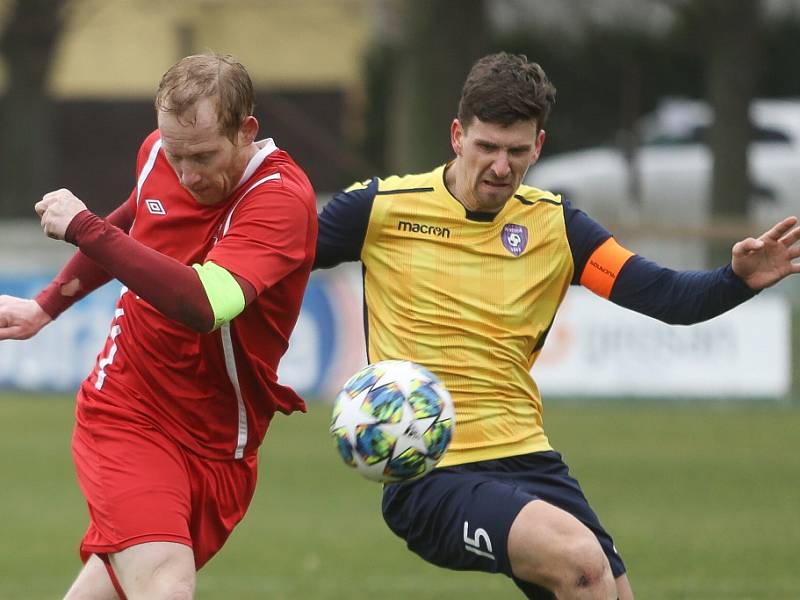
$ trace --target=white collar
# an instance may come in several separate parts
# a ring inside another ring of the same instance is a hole
[[[255,142],[260,149],[258,151],[250,160],[241,178],[236,187],[237,189],[246,181],[250,178],[257,169],[269,155],[278,149],[272,138],[266,138]]]

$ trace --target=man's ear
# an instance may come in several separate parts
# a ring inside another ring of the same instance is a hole
[[[456,156],[461,156],[463,149],[463,141],[464,129],[458,118],[452,120],[450,133],[451,139],[451,145]]]
[[[252,115],[245,118],[239,130],[238,139],[239,145],[246,146],[254,142],[258,133],[259,125],[257,119]]]
[[[546,138],[546,134],[545,130],[541,129],[537,134],[534,149],[530,163],[531,166],[537,161],[541,153],[544,142]]]

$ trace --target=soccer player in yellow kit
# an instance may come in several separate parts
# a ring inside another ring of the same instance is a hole
[[[582,285],[620,305],[669,323],[690,324],[721,314],[792,273],[800,273],[797,218],[787,218],[760,237],[743,240],[733,247],[731,264],[712,271],[678,272],[663,268],[620,246],[607,230],[558,195],[520,184],[528,167],[538,159],[545,139],[544,127],[556,93],[540,66],[523,57],[501,53],[479,59],[468,75],[450,134],[455,159],[425,174],[369,179],[337,194],[321,213],[315,267],[327,268],[345,261],[362,261],[368,360],[405,359],[423,364],[442,379],[454,399],[457,424],[450,449],[438,468],[419,480],[384,487],[383,512],[387,524],[415,552],[433,564],[453,569],[501,572],[512,578],[528,598],[633,598],[624,563],[559,453],[552,448],[543,429],[541,397],[531,372],[569,285]]]

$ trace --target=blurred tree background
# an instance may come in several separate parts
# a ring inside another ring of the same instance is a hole
[[[298,96],[274,96],[265,109],[274,111],[267,132],[289,123],[289,135],[310,145],[302,157],[321,193],[328,192],[369,175],[422,170],[450,159],[449,122],[455,115],[461,84],[473,60],[486,52],[500,50],[523,53],[543,65],[558,89],[557,106],[550,120],[545,155],[597,144],[622,144],[630,155],[636,152],[637,120],[667,95],[708,99],[717,115],[709,140],[716,157],[713,206],[717,215],[742,216],[749,191],[745,155],[748,139],[747,108],[753,97],[800,96],[800,78],[793,66],[800,53],[800,2],[796,0],[561,0],[373,0],[362,5],[370,12],[371,40],[363,57],[361,90],[317,94],[313,103]],[[78,119],[88,111],[96,111],[95,119],[119,119],[120,112],[138,123],[138,137],[152,127],[150,100],[116,101],[117,107],[53,98],[47,81],[64,27],[77,13],[75,6],[88,4],[86,0],[0,0],[0,13],[5,12],[0,39],[6,82],[0,105],[0,174],[0,216],[30,216],[30,201],[56,185],[73,184],[89,162],[63,167],[53,155],[68,155]],[[127,192],[132,152],[126,152],[113,176],[114,194],[101,187],[100,195],[118,202]],[[96,131],[81,130],[82,143],[95,148],[96,154],[113,154],[99,144],[107,126],[98,122]],[[176,53],[199,51],[190,27],[177,31]],[[275,5],[258,0],[238,0],[263,10],[266,18]],[[197,10],[219,9],[219,2],[194,0]],[[155,10],[159,4],[148,0],[135,0]],[[349,10],[359,2],[342,2]],[[114,170],[109,163],[97,171]],[[325,61],[323,55],[308,60]]]
[[[41,189],[52,189],[54,182],[54,148],[52,144],[53,116],[53,103],[47,87],[47,80],[53,60],[53,52],[63,28],[66,0],[26,0],[9,5],[5,29],[0,35],[0,53],[4,59],[7,77],[6,90],[0,101],[0,216],[31,216],[31,199],[41,195]]]
[[[633,2],[598,2],[567,0],[560,3],[474,0],[459,19],[445,17],[448,2],[390,1],[398,13],[414,13],[414,19],[395,18],[393,22],[403,33],[395,38],[381,37],[373,47],[366,73],[369,105],[363,153],[373,161],[377,173],[414,171],[449,160],[448,125],[455,113],[461,83],[473,56],[486,50],[522,53],[543,65],[558,90],[556,107],[549,123],[545,155],[601,144],[623,144],[632,154],[637,141],[636,121],[666,96],[707,99],[717,115],[708,140],[716,158],[712,204],[715,215],[743,217],[750,189],[746,159],[750,130],[747,110],[753,97],[800,96],[800,78],[792,66],[800,53],[800,5],[795,2],[772,2],[768,0],[656,0]],[[437,21],[435,34],[425,30],[420,24]],[[416,124],[407,123],[408,115],[416,116]],[[409,75],[409,61],[418,71]]]

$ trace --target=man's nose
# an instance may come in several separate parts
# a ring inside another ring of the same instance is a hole
[[[492,169],[495,175],[499,178],[505,178],[510,172],[510,165],[508,157],[505,153],[501,153],[494,161],[492,165]]]
[[[190,187],[194,185],[199,181],[201,177],[199,173],[195,170],[185,165],[181,165],[180,170],[180,180],[181,184],[185,187]]]

